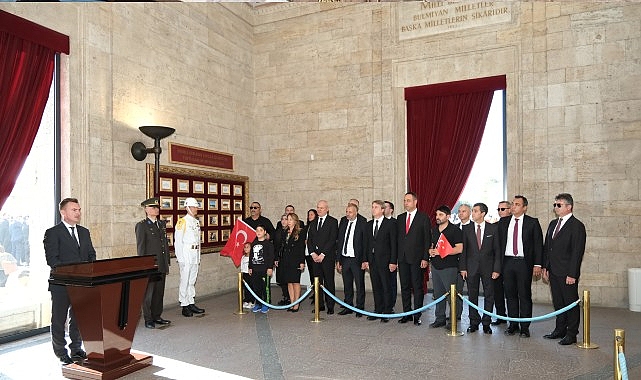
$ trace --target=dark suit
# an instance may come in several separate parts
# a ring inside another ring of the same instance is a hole
[[[530,318],[532,314],[532,306],[531,285],[534,265],[542,265],[543,244],[542,231],[538,219],[523,214],[519,219],[519,225],[523,249],[523,258],[516,257],[510,253],[513,248],[507,246],[508,234],[512,232],[509,228],[510,222],[514,216],[507,216],[500,219],[498,223],[498,230],[501,256],[503,254],[503,262],[504,290],[507,302],[508,316],[515,318]],[[522,330],[529,328],[530,322],[523,322],[519,324]],[[506,253],[507,248],[511,250]]]
[[[471,303],[478,305],[479,283],[482,282],[484,293],[484,311],[492,312],[494,300],[492,276],[492,272],[500,273],[502,264],[498,234],[498,227],[496,224],[484,223],[484,230],[481,239],[481,248],[478,247],[476,231],[477,227],[477,223],[470,223],[467,225],[463,226],[463,250],[459,262],[459,271],[467,271],[467,282],[469,299]],[[481,318],[477,310],[473,308],[469,307],[469,318],[471,326],[478,326],[482,320],[484,326],[489,326],[491,322],[491,318],[486,314]]]
[[[321,263],[314,262],[314,266],[313,273],[331,294],[335,294],[335,281],[334,276],[336,257],[336,249],[338,230],[338,223],[336,219],[330,215],[326,215],[320,229],[318,229],[318,224],[321,218],[320,216],[315,219],[309,227],[307,244],[310,255],[314,253],[326,255]],[[325,295],[328,311],[333,311],[335,303],[331,297]],[[323,298],[320,296],[320,307],[324,307]]]
[[[352,226],[350,231],[353,249],[355,257],[349,257],[345,256],[347,247],[345,244],[346,232],[350,222],[347,218],[342,218],[339,224],[338,230],[337,249],[337,261],[341,263],[342,268],[341,272],[344,285],[345,299],[345,303],[353,306],[354,292],[354,282],[356,286],[357,297],[356,302],[356,307],[360,309],[364,309],[365,295],[364,272],[362,269],[362,263],[366,261],[365,252],[367,242],[365,233],[367,222],[365,218],[359,215],[356,219],[356,223]]]
[[[393,307],[393,296],[391,286],[389,265],[397,263],[397,232],[394,220],[383,217],[378,228],[376,235],[374,235],[374,228],[375,220],[368,221],[366,229],[367,243],[366,251],[367,255],[366,260],[368,263],[374,298],[375,308],[375,313],[379,313],[391,314]]]
[[[544,249],[544,267],[549,273],[551,291],[554,308],[558,310],[570,304],[578,299],[578,285],[582,260],[584,254],[586,241],[586,232],[584,224],[572,215],[562,226],[556,236],[552,238],[558,219],[551,221],[547,231]],[[580,307],[575,307],[557,316],[555,331],[560,334],[573,337],[577,337],[580,320]],[[576,279],[575,283],[571,285],[566,284],[566,276]]]
[[[405,232],[407,216],[407,212],[400,214],[397,220],[398,267],[400,279],[403,310],[405,312],[413,310],[411,304],[412,288],[414,296],[414,309],[422,308],[424,296],[423,287],[422,285],[424,269],[420,267],[421,261],[429,259],[428,251],[431,245],[430,221],[426,215],[416,209],[416,213],[412,221],[408,232]],[[421,313],[418,313],[413,315],[415,320],[420,318]]]
[[[143,314],[146,323],[161,319],[161,315],[163,310],[163,304],[166,276],[169,271],[170,262],[169,255],[169,249],[166,234],[166,226],[165,221],[158,219],[158,226],[148,218],[146,218],[136,224],[135,231],[137,246],[137,253],[139,256],[150,255],[154,255],[159,274],[149,281],[147,287],[142,306]]]
[[[96,253],[91,241],[89,230],[79,225],[75,225],[78,241],[73,238],[69,229],[62,222],[46,230],[43,241],[47,264],[52,268],[63,265],[94,261],[96,260]],[[52,300],[51,332],[53,349],[56,356],[67,355],[65,333],[67,314],[69,315],[69,336],[71,340],[69,347],[71,354],[81,350],[82,340],[73,312],[67,291],[65,286],[49,284]]]

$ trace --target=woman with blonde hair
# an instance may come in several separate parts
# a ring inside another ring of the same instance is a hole
[[[288,291],[291,303],[299,299],[301,292],[300,277],[305,268],[305,237],[300,227],[298,216],[294,213],[287,215],[287,225],[288,229],[287,234],[283,243],[279,265],[279,270],[282,270],[282,281],[288,284]],[[299,303],[287,310],[296,313],[299,309]]]

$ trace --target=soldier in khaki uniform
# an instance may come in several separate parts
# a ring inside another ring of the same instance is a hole
[[[190,197],[185,200],[185,206],[187,214],[179,219],[175,227],[174,237],[175,241],[174,244],[176,256],[180,271],[179,294],[179,301],[182,308],[182,315],[186,317],[191,317],[195,313],[199,314],[204,312],[205,310],[196,306],[194,301],[195,293],[195,283],[197,278],[200,261],[200,227],[197,215],[199,205],[196,199]]]
[[[149,281],[146,291],[142,306],[145,323],[145,327],[152,329],[158,325],[166,325],[171,322],[162,318],[163,304],[166,276],[169,271],[170,262],[169,255],[169,250],[166,233],[166,225],[165,221],[159,219],[159,202],[158,198],[150,198],[140,203],[144,209],[146,214],[145,218],[136,224],[135,230],[137,245],[137,252],[138,256],[151,255],[155,256],[159,274],[156,279]]]

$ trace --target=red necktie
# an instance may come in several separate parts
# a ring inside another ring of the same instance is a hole
[[[481,229],[480,224],[477,224],[477,226],[476,237],[479,250],[481,249],[481,244],[482,246],[481,239]]]
[[[517,256],[518,254],[518,218],[515,218],[515,223],[513,233],[513,252],[514,256]]]
[[[558,221],[552,236],[552,239],[555,239],[560,229],[561,224],[562,220],[562,218],[558,218]]]
[[[405,230],[406,230],[406,234],[408,233],[410,226],[410,221],[411,215],[409,212],[407,215]]]

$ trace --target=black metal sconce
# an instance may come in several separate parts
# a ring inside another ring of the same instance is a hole
[[[153,148],[148,148],[141,142],[136,142],[132,145],[131,150],[132,156],[138,161],[143,161],[146,157],[148,153],[154,153],[155,159],[154,188],[154,196],[157,197],[159,190],[159,173],[160,155],[162,151],[160,144],[160,140],[169,136],[175,132],[174,128],[159,126],[142,126],[138,129],[145,135],[154,139],[154,144]]]

